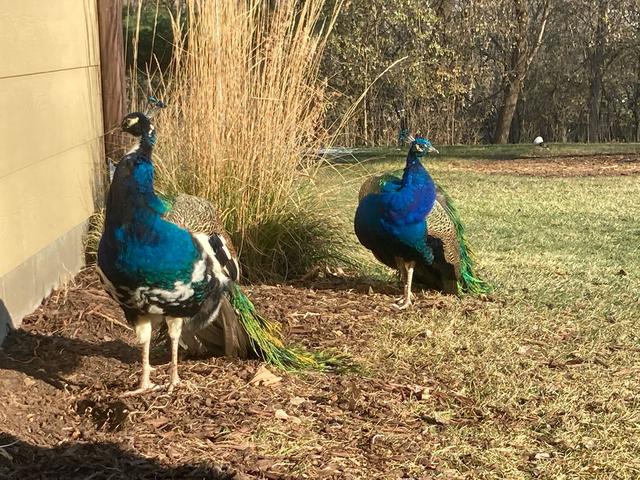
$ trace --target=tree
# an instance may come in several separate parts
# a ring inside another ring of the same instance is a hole
[[[532,5],[526,0],[513,0],[511,38],[511,49],[507,50],[509,59],[504,76],[502,89],[503,95],[502,103],[499,110],[494,139],[494,143],[501,144],[507,143],[514,115],[518,101],[528,70],[542,43],[550,11],[550,0],[543,0],[541,7],[541,13],[531,18],[530,12]],[[535,30],[535,36],[532,43],[529,39],[531,30]]]
[[[432,9],[419,0],[371,0],[367,2],[345,2],[328,44],[321,70],[326,79],[331,91],[335,92],[329,118],[337,122],[364,91],[369,91],[348,124],[343,137],[346,142],[366,145],[395,142],[398,130],[398,122],[395,111],[397,107],[407,108],[410,129],[429,129],[429,113],[433,106],[443,99],[456,83],[455,69],[447,70],[449,51],[442,48],[438,41],[437,17]],[[393,69],[374,83],[377,77],[396,61],[403,59]]]
[[[360,107],[348,122],[341,142],[347,144],[386,144],[395,142],[398,124],[393,108],[398,105],[406,107],[411,132],[419,130],[437,142],[459,143],[531,141],[537,134],[549,141],[607,141],[640,140],[640,0],[429,0],[425,2],[414,0],[347,0],[326,53],[322,70],[335,97],[331,103],[331,118],[338,119],[386,67],[402,56],[408,57],[373,86]]]

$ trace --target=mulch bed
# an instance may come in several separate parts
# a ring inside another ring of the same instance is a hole
[[[640,174],[640,155],[628,155],[569,156],[528,159],[500,160],[483,160],[471,162],[467,161],[454,164],[454,168],[467,171],[472,171],[485,174],[499,174],[548,177],[578,177],[601,176],[623,176]]]
[[[295,473],[303,469],[308,478],[403,478],[403,472],[388,472],[386,464],[411,458],[419,448],[415,435],[421,420],[395,416],[391,405],[412,394],[411,379],[415,372],[393,372],[394,381],[361,374],[288,373],[270,369],[283,380],[269,386],[249,383],[263,366],[260,362],[218,358],[181,361],[182,385],[171,395],[161,391],[137,398],[118,398],[118,394],[136,386],[139,370],[139,350],[118,306],[103,292],[93,269],[86,269],[67,289],[53,292],[34,313],[25,319],[21,330],[10,333],[0,353],[0,479],[58,478],[62,479],[179,478],[239,479],[254,478],[302,478]],[[381,316],[392,313],[390,304],[397,289],[352,278],[318,278],[313,285],[257,286],[247,289],[263,313],[284,323],[288,338],[314,348],[345,350],[355,356],[371,337],[371,329]],[[154,352],[152,377],[157,383],[168,381],[168,352]],[[270,437],[270,442],[283,442],[279,455],[267,455],[255,436]],[[301,453],[287,453],[287,444],[291,442],[309,442]],[[397,438],[402,446],[385,444],[385,438]]]

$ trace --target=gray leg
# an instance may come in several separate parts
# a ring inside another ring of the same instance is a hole
[[[405,265],[405,261],[400,257],[395,257],[395,261],[397,266],[397,270],[399,271],[400,275],[401,283],[403,287],[403,290],[406,290],[407,274],[406,266]],[[393,304],[394,307],[398,307],[404,300],[404,295]]]
[[[404,295],[402,299],[400,304],[395,306],[399,309],[405,309],[409,307],[412,303],[412,299],[413,295],[411,291],[412,285],[412,280],[415,266],[415,262],[411,261],[412,262],[402,262],[405,264],[403,266],[406,273],[404,285]]]
[[[404,286],[406,282],[407,274],[406,268],[404,260],[400,257],[395,257],[397,268],[400,273],[401,279],[401,281],[403,285]]]

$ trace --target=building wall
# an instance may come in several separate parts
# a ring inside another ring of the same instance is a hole
[[[33,311],[50,290],[77,272],[83,264],[82,238],[88,218],[94,210],[95,200],[100,193],[96,172],[103,156],[99,60],[98,26],[95,0],[0,0],[0,151],[0,342],[8,321],[17,328],[23,316]]]

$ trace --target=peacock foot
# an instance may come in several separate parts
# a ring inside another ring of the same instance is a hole
[[[147,382],[146,384],[143,384],[137,389],[126,392],[120,395],[120,398],[124,398],[136,396],[145,394],[160,390],[160,389],[165,388],[161,385],[157,385],[151,382]]]
[[[406,296],[408,297],[403,297],[397,302],[392,304],[393,307],[399,310],[403,310],[408,308],[408,307],[412,305],[412,296]]]
[[[177,374],[174,376],[172,376],[171,380],[168,384],[168,393],[172,393],[176,387],[180,384],[180,379],[178,375]]]

